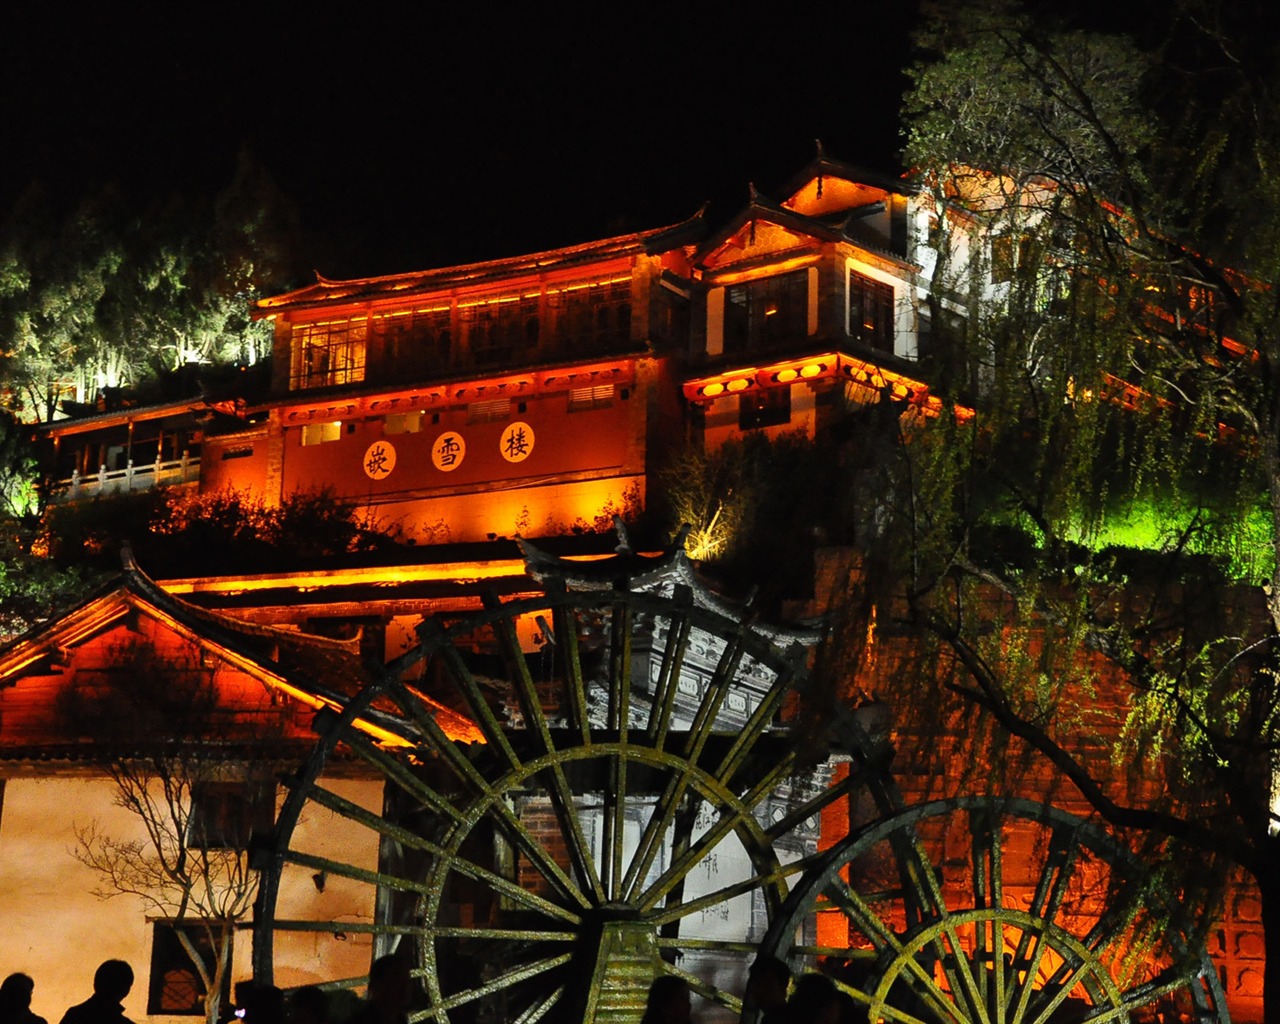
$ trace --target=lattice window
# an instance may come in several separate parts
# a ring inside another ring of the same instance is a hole
[[[808,332],[808,271],[802,270],[759,279],[727,287],[725,293],[723,350],[727,353],[743,352],[786,344],[806,337]]]
[[[364,380],[367,338],[367,321],[363,318],[348,320],[294,325],[291,338],[291,356],[290,389],[296,390],[356,383]]]
[[[893,352],[894,318],[894,292],[891,286],[874,280],[851,270],[849,274],[849,293],[848,332],[851,339],[872,348],[888,352]]]
[[[614,400],[615,388],[613,384],[607,384],[571,389],[568,408],[570,412],[611,406]]]
[[[214,950],[207,930],[203,923],[154,922],[148,993],[147,1014],[164,1014],[180,1016],[205,1016],[206,991],[196,968],[178,936],[178,930],[184,932],[206,963],[214,963]],[[221,999],[224,1006],[230,1006],[230,970],[224,978]]]

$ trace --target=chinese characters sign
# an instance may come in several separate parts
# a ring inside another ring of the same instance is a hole
[[[430,453],[432,465],[440,472],[449,473],[461,466],[467,455],[467,443],[461,432],[450,430],[438,434],[432,442]],[[535,432],[527,422],[517,421],[506,425],[498,441],[498,452],[507,463],[520,463],[530,457],[535,444]],[[393,444],[385,440],[379,440],[369,445],[362,458],[362,470],[371,480],[380,481],[390,476],[397,466],[397,453]]]
[[[502,434],[500,441],[500,451],[504,459],[509,462],[515,463],[523,461],[531,454],[534,446],[534,430],[526,423],[517,421],[507,425]]]
[[[396,461],[396,453],[393,445],[385,441],[379,441],[370,445],[363,456],[363,467],[366,474],[371,480],[382,480],[391,474],[395,467]]]
[[[453,431],[449,431],[439,435],[433,443],[431,456],[434,467],[444,472],[450,472],[459,467],[465,458],[466,450],[466,444],[461,434]]]

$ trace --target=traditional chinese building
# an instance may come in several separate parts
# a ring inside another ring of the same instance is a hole
[[[61,856],[82,807],[111,805],[110,785],[95,773],[92,743],[48,726],[59,694],[71,688],[124,685],[113,650],[137,635],[215,680],[232,716],[274,715],[293,738],[317,709],[342,707],[353,680],[403,655],[426,615],[471,611],[538,592],[513,538],[542,538],[559,553],[598,560],[612,553],[612,517],[630,518],[650,504],[653,476],[671,451],[689,443],[711,449],[750,432],[818,431],[848,403],[874,402],[887,393],[929,409],[926,364],[937,343],[930,315],[963,316],[964,295],[933,296],[932,208],[906,185],[820,155],[772,200],[752,190],[746,208],[722,224],[699,214],[682,223],[533,254],[383,277],[317,282],[257,303],[255,314],[274,323],[275,343],[267,392],[117,411],[47,425],[56,501],[74,502],[151,487],[247,491],[272,504],[296,492],[326,488],[417,545],[411,563],[149,580],[135,570],[52,625],[0,652],[0,771],[6,781],[0,832],[0,932],[8,949],[39,903],[67,900],[59,935],[81,928],[92,883],[78,864]],[[343,903],[345,890],[317,869],[282,897],[291,914],[351,923],[341,940],[315,940],[314,969],[292,966],[289,985],[348,975],[369,950],[373,916],[406,913],[405,906]],[[1238,1017],[1260,1017],[1261,936],[1245,909],[1233,909],[1216,952]],[[136,966],[151,965],[144,983],[149,1019],[164,1017],[162,921],[127,920],[107,913],[92,926]],[[706,643],[672,707],[694,724],[724,648]],[[381,782],[355,767],[334,785],[351,804],[383,814]],[[86,988],[92,963],[49,967],[39,959],[31,972],[69,999]],[[387,868],[387,838],[362,834],[341,857],[364,872]],[[347,842],[329,819],[302,821],[300,841],[318,859]],[[525,655],[555,653],[546,624],[529,615],[513,627]],[[741,729],[768,684],[731,691],[725,714]],[[458,736],[476,726],[457,706],[435,708]],[[851,820],[826,808],[811,826],[837,832]],[[548,819],[552,801],[520,794],[511,800]],[[299,686],[299,659],[319,659],[312,686]],[[644,650],[659,667],[666,635],[657,629]],[[248,942],[235,951],[236,978],[248,974]],[[726,922],[759,914],[725,902]],[[790,849],[795,857],[819,843],[815,833]],[[460,921],[475,922],[478,910],[450,907]],[[36,958],[51,929],[24,947]],[[605,832],[606,813],[582,817]],[[547,732],[566,726],[548,714]]]

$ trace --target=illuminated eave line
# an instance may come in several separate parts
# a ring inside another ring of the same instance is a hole
[[[464,284],[468,275],[516,276],[522,273],[541,272],[555,269],[562,263],[591,258],[604,262],[634,255],[645,251],[650,240],[692,224],[699,218],[695,216],[675,224],[544,251],[499,259],[406,273],[340,280],[327,279],[318,274],[315,284],[259,300],[251,308],[255,316],[264,316],[305,303],[324,302],[328,290],[378,289],[382,292],[407,291],[416,287],[431,289],[433,280],[443,283],[451,275],[457,275]],[[349,297],[338,294],[332,298]]]
[[[43,658],[56,655],[61,649],[76,644],[96,632],[109,626],[128,613],[130,605],[127,600],[114,595],[103,600],[108,604],[104,609],[91,613],[83,613],[77,625],[68,628],[63,632],[21,644],[13,650],[7,658],[0,662],[0,680],[7,680]]]
[[[253,408],[249,412],[279,410],[286,425],[317,418],[340,419],[344,417],[431,408],[452,404],[515,396],[528,396],[570,390],[593,383],[609,383],[625,387],[635,383],[635,364],[641,353],[626,357],[566,365],[549,370],[541,369],[498,377],[483,377],[441,382],[437,384],[370,393],[315,396],[304,392]],[[402,402],[406,410],[395,409]]]
[[[526,573],[523,559],[514,558],[480,562],[459,562],[422,566],[401,566],[244,576],[200,577],[156,581],[156,585],[171,595],[199,593],[241,593],[272,589],[290,588],[302,590],[315,590],[356,585],[384,585],[414,582],[454,582],[464,585],[482,580],[506,577],[520,577]]]
[[[894,398],[910,402],[928,416],[940,415],[945,408],[940,398],[931,394],[926,384],[872,363],[836,352],[824,352],[761,366],[738,367],[718,374],[686,381],[682,386],[683,396],[692,403],[703,403],[753,390],[827,379],[844,379],[862,387],[878,390],[890,387]],[[957,405],[953,414],[961,421],[972,419],[975,410]]]

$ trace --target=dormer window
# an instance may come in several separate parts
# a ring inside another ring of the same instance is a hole
[[[808,274],[806,269],[736,284],[725,289],[723,351],[728,354],[778,346],[804,338],[808,332]]]

